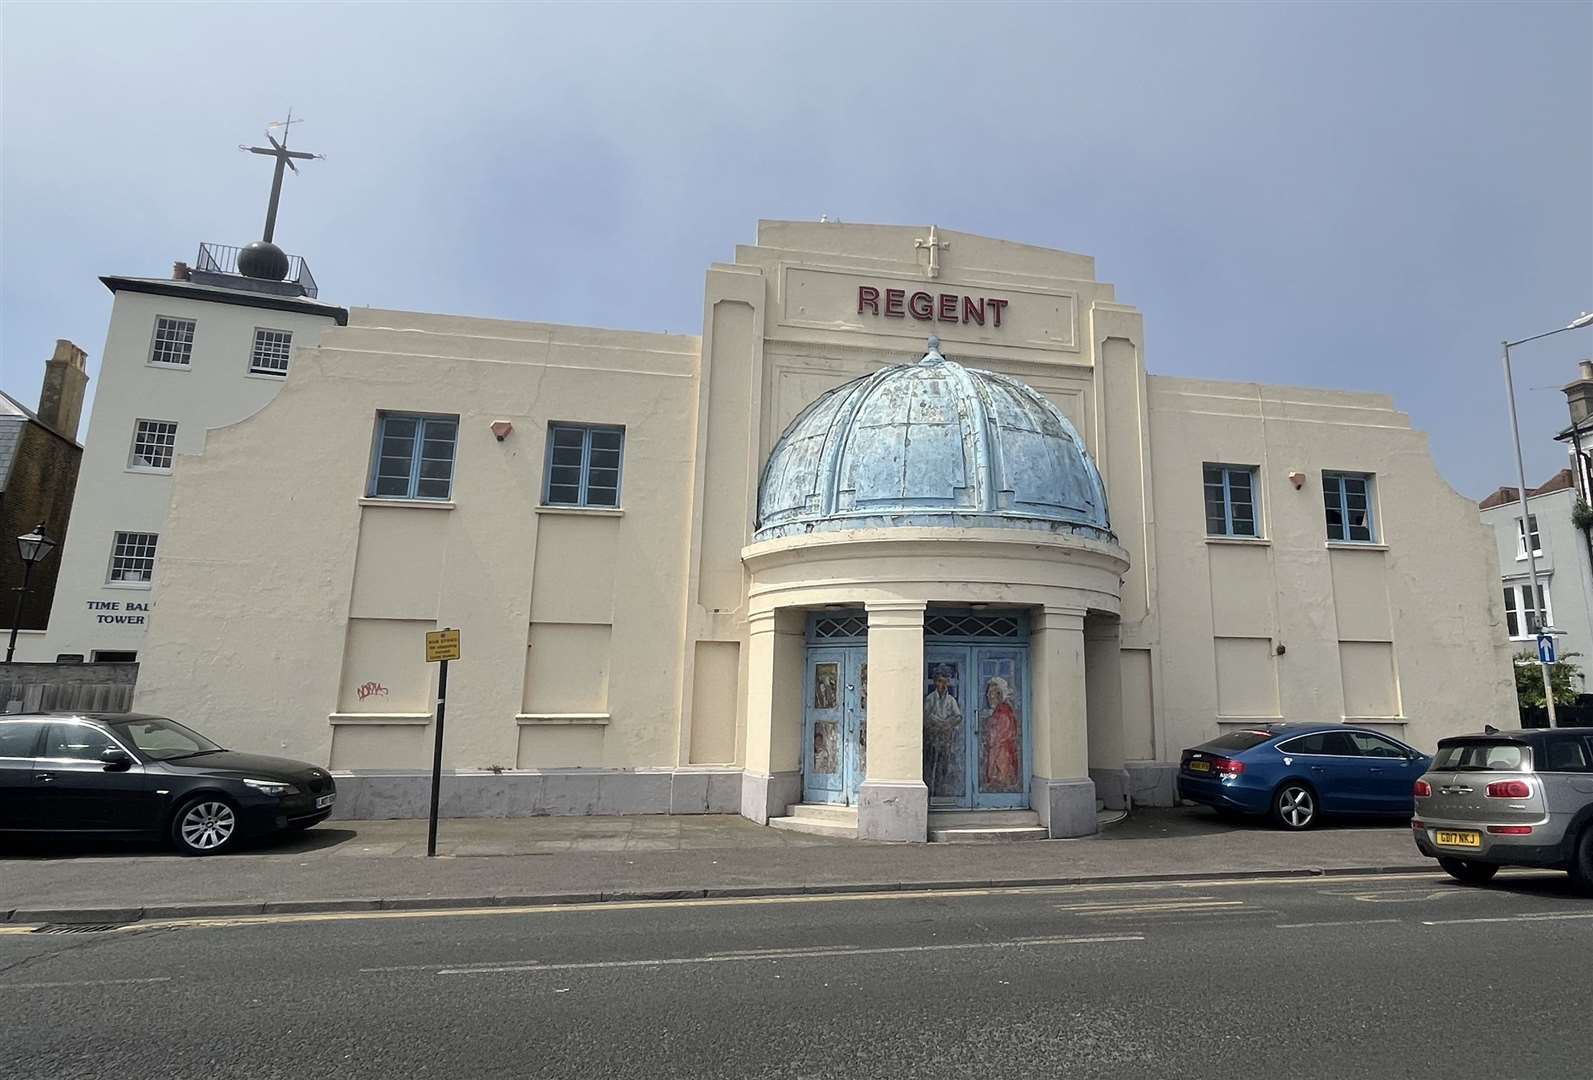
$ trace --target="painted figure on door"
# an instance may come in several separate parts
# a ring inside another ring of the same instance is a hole
[[[833,721],[815,723],[813,729],[813,769],[816,774],[825,775],[838,773],[840,769],[841,752],[839,730],[839,725]]]
[[[923,718],[924,778],[931,797],[961,797],[964,787],[962,764],[962,715],[956,692],[957,664],[938,663],[930,671],[931,690],[924,700]]]
[[[836,708],[838,703],[838,665],[834,663],[820,663],[815,666],[814,708],[821,710],[828,710]]]
[[[980,766],[980,787],[982,791],[1010,793],[1022,791],[1022,750],[1020,725],[1014,706],[1012,689],[1005,677],[993,676],[987,682],[985,688],[985,704],[980,716],[981,761]]]

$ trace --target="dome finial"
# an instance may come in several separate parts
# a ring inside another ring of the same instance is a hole
[[[932,335],[928,338],[927,345],[927,352],[920,362],[923,363],[932,363],[941,362],[945,360],[944,356],[940,353],[940,339],[936,335]]]

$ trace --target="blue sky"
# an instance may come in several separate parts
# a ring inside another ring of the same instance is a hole
[[[259,235],[270,165],[237,149],[290,107],[307,119],[294,141],[329,156],[288,180],[277,240],[308,259],[326,298],[340,303],[699,333],[703,270],[752,238],[758,217],[928,224],[1093,254],[1100,276],[1145,313],[1151,372],[1385,391],[1428,433],[1444,476],[1472,497],[1513,479],[1497,343],[1562,325],[1593,302],[1593,4],[761,5],[29,5],[0,6],[0,386],[30,405],[55,338],[73,338],[99,360],[111,299],[98,274],[162,275],[206,240],[238,244]],[[1565,422],[1561,386],[1593,348],[1593,329],[1523,348],[1516,364],[1532,481],[1564,463],[1545,432]]]

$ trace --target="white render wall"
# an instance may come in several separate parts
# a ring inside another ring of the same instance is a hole
[[[68,533],[60,553],[62,562],[47,634],[29,644],[29,659],[48,661],[63,653],[80,653],[88,660],[96,650],[141,650],[162,582],[159,564],[172,485],[172,473],[130,470],[129,459],[137,419],[177,421],[176,458],[202,453],[208,429],[236,423],[263,408],[282,388],[282,377],[248,373],[256,327],[293,331],[295,351],[317,339],[332,317],[119,290],[114,300]],[[156,572],[148,586],[107,583],[114,536],[118,530],[159,533]],[[195,319],[196,326],[191,362],[186,369],[148,364],[156,316]],[[279,449],[272,457],[303,453],[303,447]],[[115,610],[91,609],[90,604],[115,605]]]
[[[1157,600],[1165,735],[1157,746],[1164,761],[1224,728],[1273,721],[1352,722],[1378,728],[1429,752],[1441,736],[1515,723],[1515,707],[1492,536],[1477,520],[1475,504],[1450,488],[1434,467],[1426,437],[1383,395],[1151,376],[1149,398],[1156,499]],[[1257,467],[1261,538],[1219,539],[1206,537],[1201,470],[1205,462]],[[1323,470],[1372,473],[1377,544],[1329,543],[1321,492]],[[1289,474],[1303,474],[1297,489]]]
[[[429,766],[434,668],[422,661],[421,633],[444,624],[462,628],[464,659],[451,669],[445,766],[460,769],[688,770],[748,764],[748,703],[779,691],[748,669],[750,595],[741,552],[750,541],[759,470],[786,422],[823,391],[884,365],[917,359],[932,332],[951,359],[1021,378],[1052,399],[1075,423],[1106,479],[1114,531],[1128,557],[1118,621],[1091,639],[1096,653],[1118,642],[1122,693],[1100,695],[1115,715],[1089,718],[1091,775],[1137,761],[1177,761],[1178,750],[1231,724],[1272,720],[1370,720],[1421,745],[1499,719],[1512,702],[1492,542],[1471,505],[1437,475],[1424,436],[1384,396],[1145,376],[1144,321],[1080,255],[946,231],[936,278],[928,279],[920,228],[765,221],[758,242],[708,270],[701,338],[364,309],[297,357],[282,394],[252,418],[211,434],[203,457],[182,460],[159,567],[163,606],[153,623],[135,705],[190,720],[224,743],[349,769],[417,771]],[[363,499],[378,410],[460,415],[454,494],[446,508]],[[540,509],[547,426],[553,420],[626,426],[620,512]],[[1265,542],[1207,543],[1201,499],[1202,461],[1260,466]],[[1319,487],[1322,468],[1376,473],[1384,544],[1343,549],[1327,545]],[[863,285],[1011,299],[1002,328],[859,311]],[[514,426],[502,443],[489,430],[500,419]],[[967,580],[1002,581],[996,564]]]
[[[1588,686],[1588,668],[1593,662],[1593,576],[1589,572],[1587,541],[1571,520],[1577,493],[1572,487],[1528,497],[1529,511],[1537,520],[1542,553],[1536,559],[1539,580],[1545,591],[1554,628],[1566,632],[1556,639],[1559,655],[1576,654],[1573,661],[1582,669],[1581,686]],[[1510,586],[1525,587],[1529,579],[1528,560],[1517,555],[1521,551],[1517,522],[1521,514],[1518,500],[1480,511],[1482,522],[1494,533],[1501,578],[1497,593]],[[1535,652],[1534,637],[1522,635],[1508,642],[1511,653]],[[1506,638],[1509,624],[1502,622],[1498,631],[1501,641]],[[1526,628],[1518,612],[1518,628]]]

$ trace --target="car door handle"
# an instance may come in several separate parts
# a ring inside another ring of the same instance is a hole
[[[42,783],[46,783],[54,781],[56,777],[54,773],[46,772],[34,774],[35,782]]]
[[[1325,767],[1316,765],[1312,765],[1310,768],[1312,772],[1317,773],[1321,773],[1325,772]]]
[[[1369,767],[1369,772],[1373,774],[1380,774],[1384,771],[1381,767],[1377,767]]]

